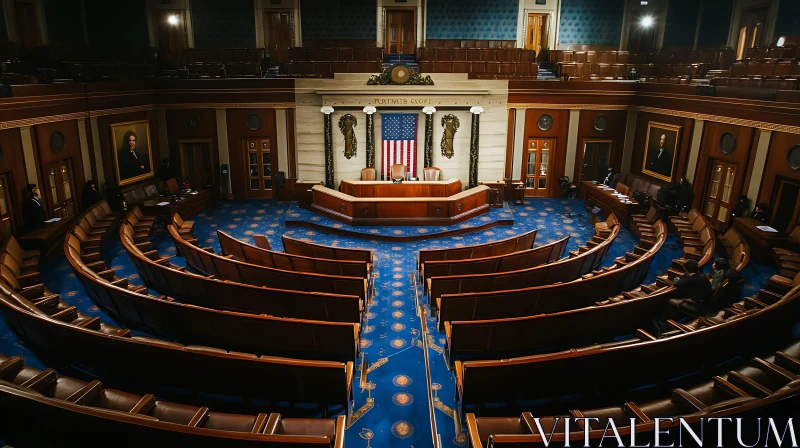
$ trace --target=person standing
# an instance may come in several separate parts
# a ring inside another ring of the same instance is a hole
[[[26,186],[27,194],[27,198],[23,201],[22,209],[25,226],[28,231],[40,228],[44,226],[45,214],[42,202],[40,196],[40,190],[36,184],[30,184]]]
[[[102,198],[98,190],[96,182],[93,180],[88,180],[85,184],[84,188],[82,192],[82,204],[84,209],[88,209],[92,205],[100,201]]]
[[[603,184],[609,187],[615,188],[616,184],[616,180],[617,176],[614,172],[613,167],[609,166],[606,175],[602,181]]]

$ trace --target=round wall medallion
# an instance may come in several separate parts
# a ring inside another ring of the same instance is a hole
[[[800,145],[796,145],[789,150],[787,157],[788,162],[789,166],[792,170],[800,170]]]
[[[594,128],[598,131],[603,131],[607,129],[608,123],[608,117],[605,115],[598,115],[594,120],[593,124]]]
[[[539,118],[537,122],[538,126],[539,129],[543,131],[547,131],[551,129],[553,125],[553,117],[548,114],[544,114],[539,117]]]
[[[260,129],[262,123],[261,118],[258,114],[253,113],[248,115],[246,121],[247,126],[250,130],[255,131],[259,129]]]
[[[723,154],[730,154],[734,151],[736,143],[736,139],[734,135],[730,132],[726,132],[721,136],[719,144],[721,150]]]
[[[64,150],[65,146],[65,138],[63,134],[59,131],[55,131],[51,133],[49,140],[50,142],[50,148],[52,152],[56,154],[60,154]]]
[[[184,124],[187,129],[196,129],[199,125],[199,119],[194,115],[187,115],[184,120]]]
[[[408,81],[410,77],[411,71],[407,66],[403,65],[397,65],[392,68],[391,73],[391,79],[394,83],[399,84],[404,84]]]

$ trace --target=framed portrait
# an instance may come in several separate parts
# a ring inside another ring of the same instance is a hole
[[[674,164],[676,159],[681,127],[652,121],[648,123],[645,152],[642,172],[653,177],[666,181],[671,182],[673,179]]]
[[[148,120],[110,124],[113,147],[114,162],[116,170],[116,178],[118,185],[122,186],[153,177],[154,173]]]

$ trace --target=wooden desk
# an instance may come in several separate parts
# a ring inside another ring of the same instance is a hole
[[[70,228],[74,220],[74,216],[66,219],[62,219],[58,221],[47,223],[41,228],[33,230],[18,238],[18,241],[21,247],[26,250],[38,250],[41,254],[41,259],[47,259],[58,250],[63,250],[63,241],[68,228]]]
[[[492,208],[502,208],[504,204],[504,194],[506,183],[502,181],[497,181],[495,182],[480,182],[480,185],[485,185],[491,189],[490,194],[490,204]]]
[[[311,209],[320,214],[353,226],[366,225],[449,225],[458,223],[489,211],[488,197],[489,187],[483,185],[446,197],[405,197],[359,198],[318,185],[312,188],[313,201]]]
[[[312,189],[314,185],[323,185],[323,182],[319,181],[313,181],[297,180],[295,184],[295,193],[297,198],[298,204],[301,208],[310,208],[312,203]]]
[[[772,248],[785,246],[788,244],[787,235],[782,232],[766,232],[756,228],[758,226],[766,226],[767,224],[754,218],[744,217],[738,217],[734,219],[733,228],[738,231],[748,242],[751,250],[751,259],[759,263],[769,265],[774,265],[772,254]]]
[[[176,201],[169,197],[159,197],[149,200],[143,202],[141,206],[144,214],[154,216],[168,216],[176,212],[183,217],[189,216],[207,208],[211,195],[209,190],[198,190],[196,194],[178,194]],[[158,205],[163,202],[168,202],[168,204]]]
[[[340,191],[345,194],[361,198],[381,198],[404,197],[448,197],[456,194],[462,191],[462,184],[460,180],[436,181],[407,181],[397,184],[390,181],[362,181],[354,179],[343,179],[340,183]]]
[[[581,184],[581,196],[586,203],[590,201],[598,206],[605,215],[613,212],[619,218],[621,222],[627,224],[629,220],[630,215],[634,213],[639,207],[639,203],[631,198],[627,198],[632,203],[628,204],[623,202],[618,198],[612,194],[614,190],[604,190],[599,187],[600,184],[596,184],[590,181],[583,181]]]

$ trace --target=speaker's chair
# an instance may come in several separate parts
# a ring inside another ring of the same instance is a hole
[[[424,168],[423,172],[425,181],[438,181],[440,176],[440,169],[436,167],[427,167],[429,168]]]
[[[393,180],[397,179],[401,179],[405,180],[407,177],[407,167],[402,164],[393,164],[390,169],[391,177]]]
[[[376,169],[374,168],[363,168],[361,171],[360,180],[365,181],[375,181],[376,179]]]

